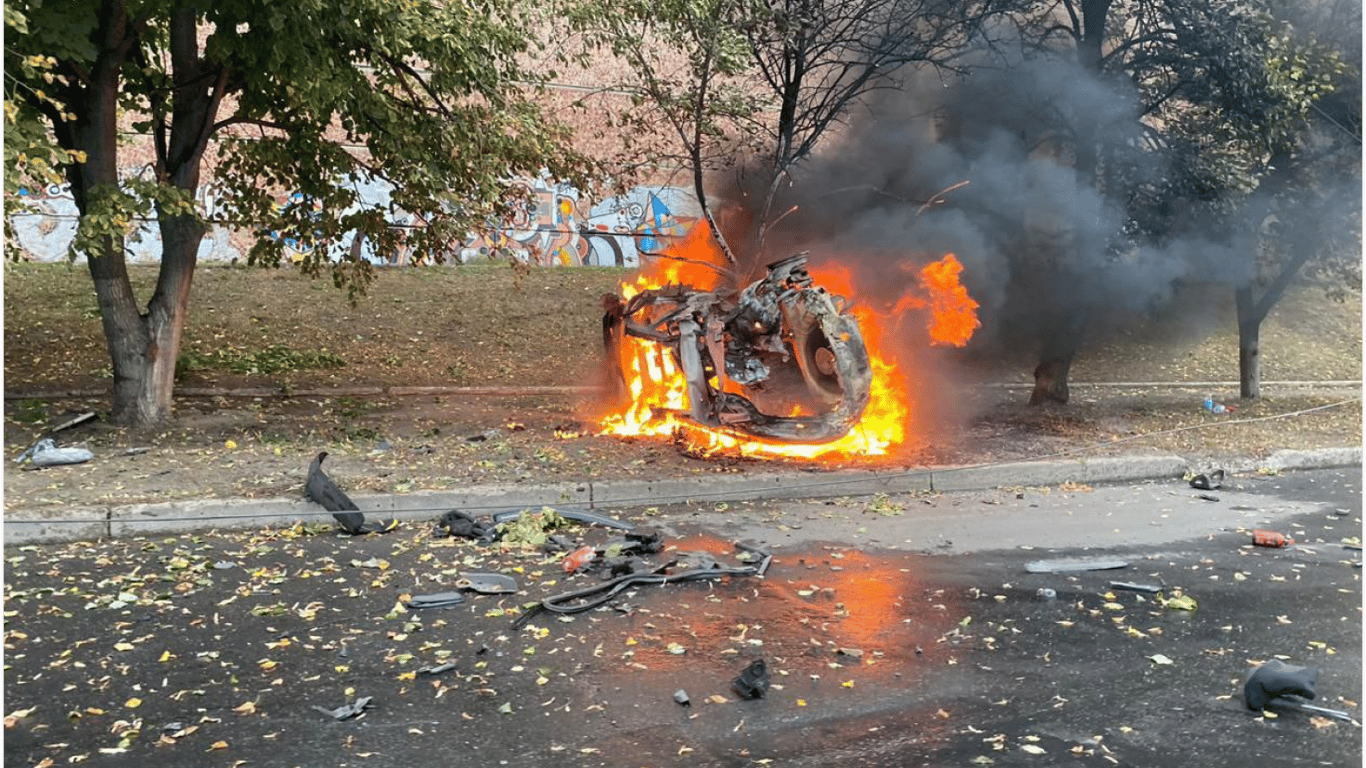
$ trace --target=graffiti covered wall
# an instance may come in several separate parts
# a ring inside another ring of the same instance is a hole
[[[460,262],[480,261],[495,253],[506,253],[543,266],[609,266],[636,267],[642,255],[661,251],[670,239],[681,237],[699,216],[696,199],[688,190],[673,186],[637,187],[623,195],[587,205],[576,188],[547,179],[522,180],[532,200],[528,208],[491,234],[471,236],[455,252]],[[24,190],[19,194],[37,210],[10,216],[16,239],[25,259],[44,262],[65,261],[76,231],[77,209],[67,185],[54,185],[38,190]],[[276,237],[285,239],[287,253],[299,257],[309,248],[284,232],[239,233],[214,225],[202,241],[198,258],[203,261],[228,261],[244,257],[253,237]],[[414,217],[390,205],[390,188],[382,182],[355,182],[363,205],[384,209],[395,227],[415,226]],[[160,235],[154,221],[143,221],[128,241],[129,260],[136,263],[156,263],[161,255]],[[375,264],[407,264],[407,253],[383,254],[363,242],[360,253]],[[207,217],[213,218],[215,197],[207,185],[197,193]],[[351,249],[353,235],[332,246],[330,256],[335,260]],[[280,201],[281,207],[304,202],[295,194]]]

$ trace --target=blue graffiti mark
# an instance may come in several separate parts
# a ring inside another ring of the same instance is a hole
[[[643,218],[636,231],[642,235],[637,244],[640,251],[647,254],[653,254],[661,252],[667,248],[668,241],[682,236],[687,228],[677,221],[667,205],[652,191],[648,198],[647,207],[648,213]]]

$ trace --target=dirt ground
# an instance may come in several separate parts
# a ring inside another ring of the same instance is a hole
[[[606,269],[541,269],[524,276],[497,265],[384,271],[363,303],[353,308],[330,284],[284,271],[205,266],[198,272],[183,352],[176,425],[158,434],[135,434],[96,421],[59,434],[58,445],[85,445],[97,456],[87,464],[29,471],[6,462],[4,503],[7,510],[58,505],[103,505],[194,498],[300,496],[307,463],[322,448],[330,452],[328,471],[350,493],[398,493],[478,484],[865,467],[869,462],[782,464],[734,456],[700,457],[667,440],[621,439],[597,435],[592,413],[601,363],[600,295],[613,290],[624,273]],[[1061,407],[1028,408],[1028,354],[981,344],[935,358],[935,375],[920,377],[913,440],[881,464],[903,467],[1122,453],[1169,453],[1202,458],[1265,455],[1277,449],[1358,445],[1361,441],[1360,386],[1267,385],[1262,399],[1240,403],[1235,388],[1207,383],[1237,378],[1237,344],[1229,328],[1232,308],[1197,295],[1159,319],[1093,339],[1075,365],[1073,402]],[[80,266],[7,264],[5,268],[5,448],[11,458],[72,413],[107,414],[108,364],[89,278]],[[1288,296],[1262,328],[1264,381],[1361,381],[1361,299],[1338,305],[1307,289]],[[1217,416],[1200,407],[1207,392],[1237,409]],[[136,266],[134,284],[147,291],[155,273]]]

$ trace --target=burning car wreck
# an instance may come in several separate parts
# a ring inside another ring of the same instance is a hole
[[[641,343],[659,348],[658,364],[681,371],[684,388],[669,410],[679,422],[741,433],[755,438],[793,443],[824,443],[842,438],[859,420],[869,401],[873,375],[867,347],[847,300],[815,284],[808,270],[806,251],[769,264],[765,276],[739,290],[704,290],[677,283],[604,297],[603,334],[610,376],[623,394],[630,388],[627,367],[640,364],[634,349]]]

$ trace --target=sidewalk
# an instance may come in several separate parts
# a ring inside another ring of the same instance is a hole
[[[984,490],[989,488],[1051,486],[1070,482],[1090,485],[1180,479],[1189,472],[1207,471],[1215,465],[1174,456],[1130,456],[992,463],[894,471],[784,472],[730,476],[672,477],[644,480],[606,480],[544,484],[476,484],[459,491],[423,491],[406,494],[351,495],[363,512],[402,521],[432,521],[453,508],[473,514],[551,507],[564,510],[592,510],[609,515],[618,510],[686,503],[716,504],[761,499],[807,499],[888,494]],[[331,513],[302,498],[294,499],[200,499],[151,504],[15,509],[5,512],[4,544],[81,540],[230,528],[247,528],[328,519]],[[1231,474],[1361,466],[1361,446],[1277,451],[1263,460],[1222,461],[1219,466]]]

